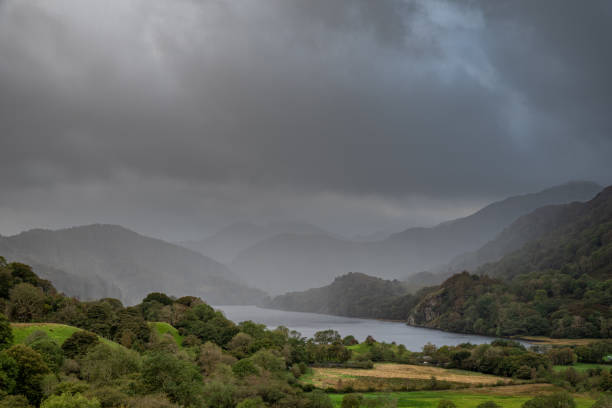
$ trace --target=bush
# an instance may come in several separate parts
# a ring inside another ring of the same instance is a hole
[[[457,408],[456,404],[449,400],[442,400],[438,402],[437,408]]]
[[[545,396],[539,396],[530,400],[526,401],[522,406],[522,408],[573,408],[577,407],[572,397],[567,393],[558,393]]]
[[[99,340],[97,335],[91,332],[85,331],[77,331],[64,341],[61,347],[64,352],[65,356],[71,359],[81,356],[86,354],[88,350],[99,343]]]
[[[21,395],[11,395],[3,398],[0,402],[0,408],[33,408],[29,403],[27,398]]]
[[[64,354],[61,348],[52,340],[47,336],[44,338],[40,338],[30,344],[31,348],[41,354],[43,359],[51,371],[57,373],[62,366],[64,361]]]
[[[478,405],[476,408],[502,408],[501,406],[492,401],[488,401]]]
[[[257,398],[249,398],[245,399],[236,405],[236,408],[265,408],[265,405],[260,397],[255,397]]]
[[[329,396],[321,391],[317,390],[308,394],[307,397],[309,401],[309,408],[333,408],[333,404]]]
[[[46,400],[42,403],[41,408],[101,408],[100,402],[96,399],[89,399],[85,397],[80,394],[71,394],[65,393],[59,396],[52,396]]]
[[[255,365],[250,359],[242,359],[237,362],[232,366],[232,370],[234,374],[238,377],[242,378],[251,375],[257,375],[259,372],[258,368]]]
[[[129,374],[139,372],[141,365],[141,360],[139,354],[134,351],[121,348],[113,348],[101,343],[90,349],[88,353],[80,359],[81,374],[83,378],[90,382],[107,384],[116,379]]]
[[[346,394],[343,398],[341,404],[341,408],[359,408],[360,405],[363,400],[363,396],[359,394]]]
[[[185,406],[196,405],[200,405],[200,399],[203,389],[202,377],[197,367],[188,361],[182,360],[171,354],[170,353],[152,353],[146,356],[144,360],[142,372],[142,379],[145,391],[150,392],[163,392],[167,394],[172,401]]]

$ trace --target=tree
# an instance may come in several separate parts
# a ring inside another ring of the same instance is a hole
[[[16,361],[6,353],[2,352],[0,355],[0,394],[4,393],[9,394],[13,393],[16,385],[16,380],[18,373],[18,369]]]
[[[30,403],[37,406],[40,402],[42,395],[41,382],[44,374],[48,373],[49,369],[40,354],[29,347],[21,344],[18,344],[1,353],[5,353],[15,361],[17,366],[16,385],[14,389],[14,393],[25,395]]]
[[[149,392],[163,392],[167,394],[172,401],[184,406],[201,406],[200,396],[203,391],[202,377],[197,367],[189,361],[182,360],[169,353],[163,352],[149,353],[144,360],[142,372],[142,379],[145,390]]]
[[[41,408],[101,408],[100,402],[96,398],[90,399],[85,397],[80,394],[73,394],[65,393],[58,396],[56,395],[50,397],[42,403]]]
[[[29,283],[20,283],[12,288],[10,291],[9,315],[12,320],[22,322],[30,322],[41,317],[44,310],[45,300],[45,296],[42,290],[33,286]]]
[[[61,347],[66,357],[74,359],[75,357],[80,356],[86,354],[88,350],[99,343],[99,339],[97,335],[93,333],[86,331],[77,331],[64,341]]]
[[[4,314],[0,313],[0,351],[5,349],[11,346],[13,342],[13,335],[10,323]]]
[[[313,339],[316,343],[321,344],[332,344],[337,342],[341,342],[342,339],[340,335],[336,330],[329,329],[327,330],[319,331],[314,334]]]
[[[29,344],[28,345],[34,350],[41,354],[43,359],[51,371],[58,372],[63,363],[64,359],[64,355],[63,351],[54,341],[47,337],[45,338],[39,339]]]

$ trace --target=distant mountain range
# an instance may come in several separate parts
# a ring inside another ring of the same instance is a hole
[[[407,288],[397,281],[386,281],[361,274],[350,274],[337,278],[330,286],[278,296],[269,303],[270,307],[299,311],[316,311],[355,317],[371,317],[407,320],[410,324],[453,331],[494,335],[510,335],[533,334],[561,337],[610,337],[612,333],[612,187],[608,187],[587,202],[543,207],[519,218],[494,239],[477,250],[457,260],[457,265],[476,265],[471,274],[464,272],[453,274],[440,285],[423,289],[415,294],[407,293]]]
[[[489,205],[470,216],[446,222],[430,228],[411,228],[377,242],[355,242],[321,233],[309,234],[282,234],[263,239],[238,252],[229,266],[250,285],[264,289],[274,294],[320,286],[330,283],[335,277],[354,271],[387,278],[401,278],[445,264],[465,252],[474,251],[493,238],[519,217],[543,206],[588,200],[601,190],[601,186],[590,182],[571,182],[535,193],[512,197]]]
[[[171,295],[189,295],[198,296],[213,304],[257,304],[266,294],[256,289],[252,289],[239,282],[237,277],[225,266],[194,251],[156,239],[143,236],[122,227],[110,225],[90,225],[53,231],[39,229],[27,231],[14,236],[0,238],[0,253],[10,261],[19,261],[32,265],[36,273],[49,280],[59,289],[70,295],[78,296],[84,299],[115,297],[127,304],[137,303],[150,292],[161,291]]]
[[[240,252],[257,243],[264,240],[275,236],[284,234],[307,235],[330,235],[328,232],[316,226],[307,223],[295,222],[274,222],[263,225],[245,222],[239,222],[222,229],[210,236],[200,240],[187,241],[179,242],[180,245],[198,252],[204,255],[223,263],[230,263]]]

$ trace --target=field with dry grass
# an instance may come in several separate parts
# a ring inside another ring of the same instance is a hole
[[[339,389],[350,387],[356,390],[405,389],[424,389],[432,386],[432,381],[441,388],[454,388],[505,384],[511,381],[507,378],[461,370],[445,369],[436,367],[387,363],[376,364],[372,369],[328,368],[313,368],[312,374],[304,377],[303,381],[310,383],[319,388],[330,388]]]

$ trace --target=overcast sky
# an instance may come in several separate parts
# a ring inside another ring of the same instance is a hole
[[[427,225],[466,214],[495,199],[577,179],[612,184],[612,2],[607,0],[418,1],[352,0],[0,0],[0,234],[7,235],[33,227],[58,227],[95,222],[118,223],[144,233],[175,240],[199,237],[233,221],[304,220],[346,235]]]

